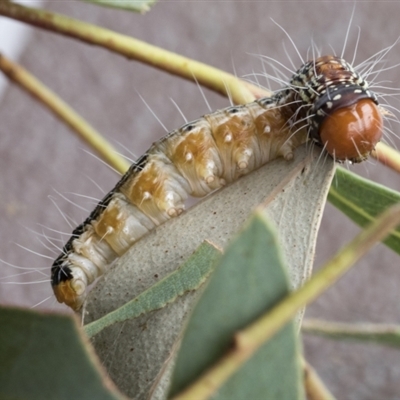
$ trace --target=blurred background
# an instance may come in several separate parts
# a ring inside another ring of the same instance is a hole
[[[93,152],[42,106],[15,85],[6,86],[0,82],[0,147],[0,257],[4,262],[0,264],[0,303],[30,307],[41,302],[36,308],[68,312],[54,301],[48,280],[51,263],[57,255],[45,240],[30,230],[42,233],[45,227],[70,233],[70,228],[52,201],[69,217],[79,224],[93,207],[93,200],[84,200],[71,192],[100,199],[116,182],[119,176],[85,151]],[[46,9],[109,28],[239,75],[264,71],[256,55],[265,54],[290,67],[287,52],[298,67],[301,62],[293,46],[275,21],[285,29],[294,41],[304,59],[313,39],[324,53],[341,53],[354,2],[338,1],[317,2],[303,1],[159,1],[149,13],[142,15],[67,0],[42,2]],[[140,155],[165,132],[143,103],[138,93],[142,96],[169,130],[179,127],[184,121],[170,99],[177,103],[188,120],[195,119],[209,111],[196,85],[139,63],[127,60],[106,50],[37,29],[28,29],[20,35],[14,28],[23,24],[9,24],[8,20],[0,18],[0,51],[20,63],[65,100],[122,152],[132,158]],[[382,245],[378,245],[337,284],[307,309],[306,316],[345,322],[400,323],[399,257]],[[400,399],[400,352],[373,345],[337,342],[306,336],[304,343],[305,356],[339,399]],[[349,62],[354,57],[359,26],[361,35],[356,54],[355,65],[395,42],[400,35],[398,20],[400,2],[357,2],[345,54]],[[359,232],[359,228],[328,204],[323,218],[315,261],[316,269]],[[371,160],[357,166],[349,166],[350,170],[400,191],[400,176]],[[400,87],[400,43],[385,57],[387,67],[395,67],[382,73],[378,79],[383,86]],[[230,105],[227,99],[205,90],[211,108],[217,109]],[[395,124],[385,141],[398,143],[399,126]],[[58,191],[88,210],[81,210],[60,197]],[[391,105],[398,108],[398,100],[387,98]],[[19,270],[5,263],[36,270]],[[48,236],[61,237],[47,230]]]

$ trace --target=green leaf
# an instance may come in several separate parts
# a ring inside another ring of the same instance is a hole
[[[289,284],[275,233],[261,214],[256,214],[247,225],[242,233],[231,243],[206,288],[189,321],[178,356],[172,382],[170,396],[175,395],[195,380],[208,368],[229,350],[235,333],[249,324],[276,304],[289,293]],[[298,353],[299,349],[297,341],[295,324],[292,322],[287,325],[267,343],[249,360],[213,395],[213,399],[259,399],[263,398],[296,399],[304,398]]]
[[[174,271],[187,260],[206,238],[221,248],[225,248],[247,220],[253,209],[259,205],[279,228],[280,242],[288,264],[292,289],[300,287],[309,277],[313,263],[316,238],[324,203],[334,172],[332,160],[327,160],[316,169],[313,164],[319,160],[320,153],[304,146],[296,150],[295,158],[289,162],[283,159],[278,159],[243,177],[204,199],[183,214],[166,222],[144,237],[116,262],[113,266],[96,284],[88,295],[85,310],[82,316],[87,324],[99,319],[135,298]],[[152,398],[164,398],[168,385],[168,376],[175,357],[176,345],[187,316],[198,296],[198,289],[180,296],[160,309],[142,314],[134,319],[114,324],[105,329],[93,338],[93,344],[98,355],[113,381],[123,393],[138,400]]]
[[[97,360],[80,333],[75,320],[69,316],[41,314],[20,309],[0,308],[0,399],[36,400],[49,399],[67,400],[74,399],[94,399],[98,400],[125,399],[114,387],[112,383],[101,370]]]
[[[338,168],[328,196],[329,201],[360,226],[364,227],[376,219],[377,216],[392,205],[400,203],[400,193],[354,174],[342,168]],[[390,234],[384,242],[384,243],[393,250],[400,254],[400,227]]]
[[[368,342],[396,348],[400,349],[400,325],[373,324],[367,323],[359,323],[353,324],[319,320],[317,319],[308,319],[303,321],[302,329],[303,333],[312,334],[325,337],[336,340],[351,340]]]
[[[151,5],[152,5],[158,0],[81,0],[83,1],[97,4],[97,5],[115,8],[123,9],[137,12],[144,13],[150,10]]]
[[[129,302],[116,310],[93,322],[85,326],[85,331],[90,338],[95,335],[105,328],[117,322],[123,322],[129,319],[136,318],[143,314],[160,309],[164,307],[186,293],[198,289],[206,280],[212,271],[215,258],[222,253],[209,242],[203,242],[193,255],[179,268]]]

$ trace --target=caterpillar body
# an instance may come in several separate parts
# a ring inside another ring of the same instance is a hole
[[[375,94],[369,90],[367,82],[344,60],[335,56],[323,56],[304,64],[294,75],[288,85],[270,97],[263,98],[245,105],[229,107],[204,116],[173,131],[152,145],[148,151],[134,163],[114,188],[104,197],[86,220],[74,230],[59,257],[54,261],[51,272],[51,283],[57,300],[76,310],[80,310],[85,298],[86,288],[109,267],[112,262],[124,253],[140,238],[158,225],[182,213],[187,196],[203,197],[279,156],[291,160],[296,147],[311,139],[323,148],[338,161],[360,162],[367,158],[382,137],[383,121]]]

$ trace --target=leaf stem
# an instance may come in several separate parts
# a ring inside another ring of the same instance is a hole
[[[207,65],[165,50],[128,36],[91,24],[48,11],[26,7],[2,0],[0,4],[0,15],[12,18],[46,30],[54,32],[77,39],[90,44],[100,46],[129,58],[134,59],[162,70],[192,81],[197,80],[200,84],[224,95],[229,94],[233,101],[238,104],[250,102],[260,94],[260,89],[239,79],[233,75]]]
[[[0,15],[15,19],[43,29],[57,33],[80,40],[89,44],[100,46],[131,59],[139,61],[191,81],[196,81],[200,84],[225,96],[229,95],[234,103],[239,104],[250,102],[257,98],[271,96],[270,92],[239,79],[233,75],[200,62],[184,57],[122,34],[91,24],[61,15],[40,9],[30,8],[4,0],[0,0]],[[400,173],[400,156],[398,152],[383,143],[379,143],[373,156],[380,162]]]
[[[119,155],[112,145],[105,140],[101,135],[67,104],[25,69],[0,54],[0,70],[11,80],[16,83],[47,107],[62,121],[69,126],[94,149],[95,149],[108,164],[121,173],[125,173],[129,167],[129,163]]]
[[[312,334],[325,337],[336,340],[356,340],[374,343],[392,347],[400,348],[400,325],[394,325],[383,324],[359,323],[355,324],[343,323],[313,319],[308,319],[303,321],[302,328],[302,333]]]
[[[173,399],[175,400],[194,399],[199,400],[208,399],[267,341],[295,316],[296,312],[311,302],[337,281],[359,259],[376,243],[381,240],[400,223],[400,205],[395,205],[387,210],[375,221],[357,236],[318,272],[300,289],[288,296],[271,310],[252,324],[235,335],[233,349],[222,358],[195,382]]]
[[[326,387],[324,383],[318,375],[314,368],[303,358],[302,363],[304,375],[304,384],[307,397],[308,400],[336,400]]]
[[[151,6],[158,0],[137,0],[133,1],[121,0],[82,0],[99,6],[114,8],[119,9],[124,9],[130,11],[139,12],[143,14],[149,11]]]
[[[379,142],[376,147],[375,151],[372,154],[372,156],[385,166],[387,166],[397,172],[400,172],[400,153],[394,149],[382,142]]]

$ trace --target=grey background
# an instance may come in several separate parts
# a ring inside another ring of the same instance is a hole
[[[47,280],[51,259],[42,258],[18,247],[17,243],[52,258],[56,255],[42,245],[30,230],[42,231],[41,225],[65,232],[71,230],[48,196],[55,197],[60,208],[78,223],[88,215],[59,197],[54,190],[64,193],[72,192],[100,198],[102,194],[91,178],[107,192],[118,179],[113,172],[82,150],[88,148],[45,109],[18,88],[11,86],[3,98],[0,108],[0,258],[15,265],[43,270],[39,272],[1,281],[25,281],[29,284],[0,284],[0,303],[31,306],[52,295],[49,284],[31,282]],[[265,54],[290,67],[284,48],[299,67],[301,62],[283,31],[272,22],[271,17],[286,29],[304,58],[313,38],[325,53],[331,53],[330,45],[340,54],[354,2],[252,1],[225,2],[165,1],[158,3],[149,14],[139,15],[72,1],[52,1],[47,4],[48,9],[107,27],[231,72],[234,66],[238,75],[263,71],[260,61],[251,54]],[[209,111],[196,85],[92,46],[37,29],[19,62],[57,93],[125,153],[124,146],[138,156],[164,132],[138,96],[139,91],[168,129],[174,129],[184,122],[169,98],[173,98],[190,121]],[[326,340],[306,337],[304,354],[339,399],[400,399],[400,352],[386,348],[349,343],[337,343]],[[353,322],[400,322],[399,260],[391,251],[379,245],[336,285],[309,307],[306,316]],[[356,64],[395,42],[400,33],[398,18],[400,11],[399,2],[358,2],[345,55],[350,62],[353,57],[357,35],[357,26],[361,26],[361,37],[356,56]],[[317,248],[316,269],[360,230],[328,204],[323,221]],[[350,169],[400,191],[400,177],[372,160]],[[378,80],[385,86],[399,87],[400,66],[382,73]],[[227,100],[206,90],[207,98],[213,109],[228,106]],[[388,67],[400,63],[400,43],[386,57]],[[0,278],[22,272],[1,263]],[[51,298],[39,308],[65,311]],[[67,195],[89,210],[94,206],[89,201]],[[391,105],[398,107],[397,99],[389,98]],[[388,133],[386,140],[394,140],[394,134]],[[394,133],[400,132],[398,125],[393,125]]]

